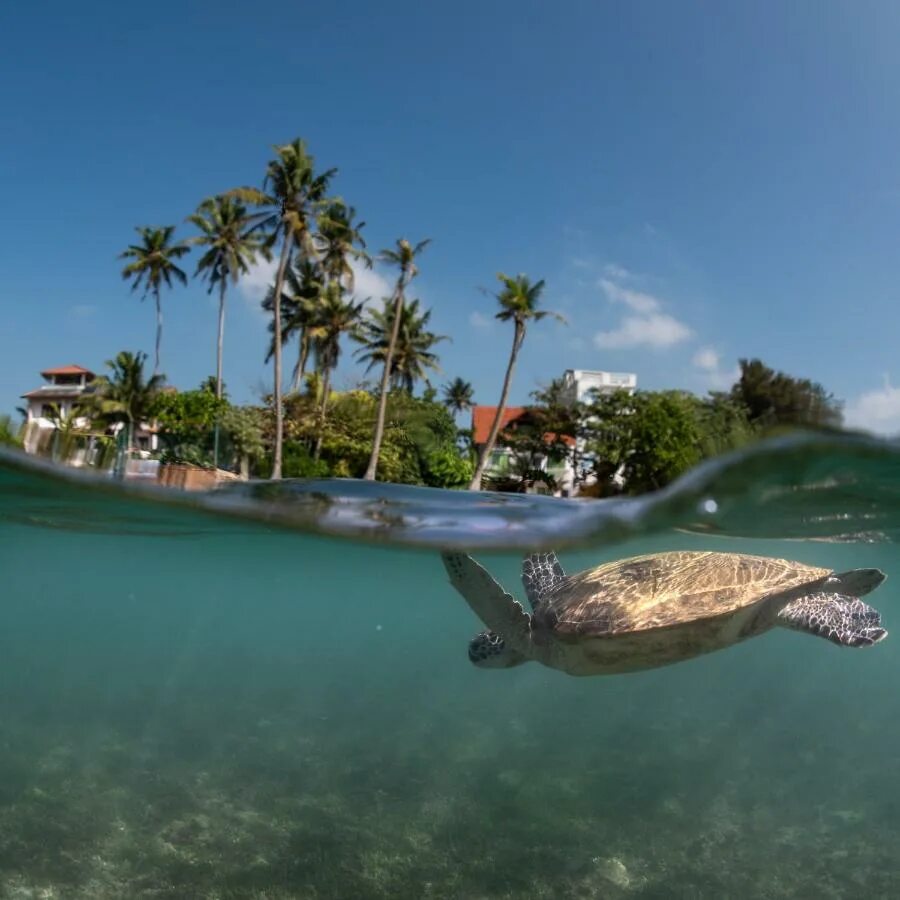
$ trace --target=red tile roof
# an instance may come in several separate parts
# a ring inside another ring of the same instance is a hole
[[[487,441],[493,421],[497,411],[497,406],[485,406],[475,405],[472,410],[472,420],[473,440],[475,444],[483,444]],[[526,411],[526,407],[507,407],[504,411],[501,421],[501,430],[518,418]]]
[[[40,374],[44,376],[67,375],[74,375],[85,374],[93,376],[95,374],[90,370],[80,366],[73,364],[43,370]]]
[[[497,406],[474,406],[472,412],[472,418],[473,440],[476,445],[486,443],[496,412]],[[506,407],[502,418],[500,432],[528,412],[528,407]],[[574,446],[576,440],[568,435],[558,436],[554,433],[544,433],[544,439],[548,444],[558,440],[569,446]]]

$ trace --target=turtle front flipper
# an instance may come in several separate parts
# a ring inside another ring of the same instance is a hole
[[[881,617],[879,612],[855,597],[829,593],[815,593],[800,598],[788,604],[779,613],[777,621],[780,626],[820,636],[841,646],[862,647],[874,645],[887,636],[888,631],[881,626]]]
[[[522,579],[526,594],[533,610],[540,602],[542,597],[565,579],[566,574],[555,552],[532,554],[523,558]]]
[[[473,611],[489,629],[500,634],[516,650],[527,652],[531,639],[531,618],[517,601],[500,586],[487,570],[466,554],[455,552],[443,552],[441,556],[452,585],[462,596]]]

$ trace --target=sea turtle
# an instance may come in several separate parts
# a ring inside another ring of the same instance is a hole
[[[574,675],[612,674],[663,666],[719,649],[778,626],[818,635],[844,647],[871,646],[887,636],[878,612],[858,599],[881,585],[886,576],[878,569],[857,569],[842,573],[781,559],[724,552],[675,551],[640,556],[613,562],[567,577],[555,553],[535,553],[524,558],[521,578],[532,609],[531,616],[474,559],[458,551],[441,554],[452,584],[489,630],[477,634],[469,644],[469,659],[480,668],[506,668],[533,660]]]

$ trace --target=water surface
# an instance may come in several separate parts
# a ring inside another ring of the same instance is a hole
[[[227,492],[198,509],[183,495],[160,501],[0,460],[0,897],[416,898],[889,897],[900,895],[900,735],[899,456],[890,444],[833,440],[776,444],[696,472],[661,497],[612,504],[556,503],[336,482]],[[871,598],[892,634],[876,648],[850,651],[809,636],[778,630],[723,652],[647,673],[578,679],[531,664],[507,671],[478,671],[466,660],[466,642],[481,625],[447,583],[436,548],[464,544],[520,597],[519,561],[528,544],[558,543],[569,571],[650,550],[721,549],[784,556],[837,569],[876,565],[890,578]]]

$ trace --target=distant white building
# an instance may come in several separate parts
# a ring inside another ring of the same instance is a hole
[[[591,398],[591,392],[602,394],[610,394],[623,389],[631,395],[637,388],[637,375],[633,373],[610,372],[599,370],[587,370],[567,369],[562,378],[564,391],[571,402],[588,402]],[[572,496],[576,493],[576,472],[571,460],[567,458],[558,479],[561,495]],[[582,458],[583,463],[591,462],[585,458],[585,439],[579,436],[575,442],[575,455]],[[581,481],[585,485],[592,485],[595,481],[594,476],[588,476]]]
[[[46,383],[22,396],[27,402],[26,413],[25,451],[33,454],[41,444],[42,437],[56,428],[59,421],[68,419],[74,407],[83,399],[84,395],[93,391],[92,384],[96,378],[95,373],[83,367],[74,364],[47,369],[40,373]],[[87,424],[87,420],[83,420],[83,424]]]
[[[633,394],[637,387],[637,375],[633,373],[619,373],[596,370],[584,370],[568,369],[563,373],[562,381],[566,399],[572,402],[589,402],[591,390],[606,395],[621,389]],[[497,443],[488,462],[486,473],[494,477],[504,477],[510,473],[513,457],[511,450],[503,442],[502,434],[504,429],[526,421],[529,414],[528,407],[506,407],[501,423],[501,430]],[[548,457],[538,460],[538,468],[552,475],[558,484],[557,495],[573,496],[575,492],[576,473],[570,458],[562,462],[552,462]],[[474,406],[472,410],[472,430],[474,446],[479,453],[486,442],[496,411],[495,406]],[[585,439],[580,437],[574,440],[566,436],[563,440],[577,457],[583,457],[585,449]],[[593,484],[594,478],[588,477],[580,482],[586,485]],[[555,435],[544,436],[548,444],[553,442]]]
[[[52,440],[52,434],[62,421],[67,421],[80,402],[94,391],[96,376],[93,371],[78,365],[72,364],[44,370],[40,373],[46,383],[22,396],[27,402],[24,446],[25,452],[34,453],[44,450]],[[158,449],[157,428],[151,424],[138,422],[134,430],[134,446],[143,456]],[[88,428],[91,422],[85,417],[77,417],[73,423],[78,428]],[[82,449],[70,462],[76,465],[84,463],[85,453]],[[107,433],[115,435],[124,426],[118,423],[110,428]]]
[[[596,370],[585,370],[569,369],[564,372],[562,379],[564,388],[572,402],[583,402],[588,400],[591,391],[606,394],[619,390],[626,390],[632,394],[637,386],[637,375],[633,373],[619,373]]]

